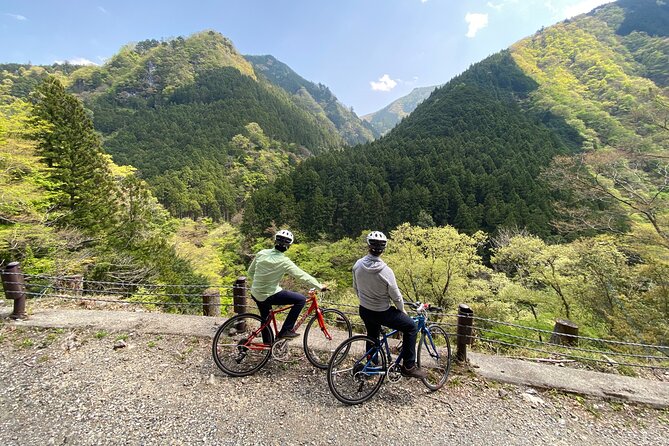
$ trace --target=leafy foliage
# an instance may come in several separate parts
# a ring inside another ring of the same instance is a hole
[[[0,258],[3,262],[20,261],[26,273],[64,274],[83,273],[92,279],[121,281],[129,284],[150,281],[184,285],[202,282],[202,278],[192,272],[191,266],[178,256],[169,242],[172,224],[166,211],[160,206],[143,181],[136,177],[133,168],[115,166],[101,150],[99,139],[80,102],[67,93],[56,78],[48,78],[38,88],[32,105],[9,95],[11,81],[2,85],[0,111],[0,184],[5,192],[0,203]]]

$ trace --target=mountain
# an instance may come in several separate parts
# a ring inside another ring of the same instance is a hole
[[[315,109],[268,81],[264,75],[258,76],[252,64],[238,53],[229,39],[214,31],[205,31],[186,38],[178,37],[168,41],[148,40],[126,46],[102,66],[73,67],[66,65],[39,67],[8,65],[0,67],[0,78],[12,80],[12,94],[24,98],[49,72],[58,75],[92,112],[95,127],[104,136],[104,148],[118,164],[129,164],[139,169],[141,176],[149,183],[159,199],[174,216],[230,218],[242,209],[245,198],[250,192],[308,156],[344,146],[345,142],[335,125],[323,115],[322,109]],[[341,128],[346,132],[349,125],[343,122]]]
[[[407,95],[394,101],[387,106],[375,112],[362,116],[362,119],[370,124],[375,130],[381,134],[387,133],[405,117],[415,110],[417,106],[427,98],[439,86],[423,87],[415,88]]]
[[[328,87],[322,84],[315,84],[301,77],[285,64],[270,55],[258,56],[245,55],[245,59],[253,65],[255,72],[265,77],[272,83],[280,87],[292,96],[297,104],[316,115],[324,127],[329,127],[337,131],[348,145],[353,145],[371,141],[380,136],[374,127],[362,120],[350,109],[341,104]]]
[[[669,70],[668,44],[669,20],[667,3],[646,0],[616,2],[602,6],[587,14],[553,25],[476,64],[435,91],[383,138],[352,150],[324,154],[302,163],[295,171],[253,196],[245,212],[245,231],[266,227],[268,221],[293,225],[312,237],[357,235],[364,229],[390,230],[404,221],[423,225],[450,224],[465,232],[520,227],[545,237],[555,235],[555,222],[562,218],[580,219],[584,226],[591,224],[588,211],[608,216],[609,229],[621,231],[643,218],[659,235],[668,213],[666,202],[666,180],[660,161],[669,157],[669,131],[669,100],[665,77]],[[588,204],[591,210],[567,215],[576,204]],[[552,172],[561,172],[562,183],[546,181],[545,177]],[[278,195],[283,199],[280,212],[268,200]],[[568,205],[560,210],[554,205],[560,201]],[[579,195],[574,187],[584,185]],[[636,189],[624,191],[631,184]]]

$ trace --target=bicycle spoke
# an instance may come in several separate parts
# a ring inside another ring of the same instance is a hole
[[[425,386],[434,391],[439,389],[445,384],[450,368],[451,350],[448,335],[441,326],[433,325],[427,328],[428,332],[421,335],[418,347],[417,362],[419,366],[427,372],[427,378],[421,380]]]
[[[259,316],[252,314],[241,314],[226,321],[218,330],[214,337],[212,345],[212,352],[216,365],[223,371],[232,376],[245,376],[256,372],[267,362],[271,354],[271,346],[273,337],[269,329],[265,328],[264,333],[267,343],[264,342],[260,333],[261,321]]]
[[[324,327],[320,326],[317,314],[308,323],[304,333],[303,342],[304,350],[308,360],[315,366],[322,369],[326,369],[330,360],[332,354],[340,343],[350,337],[352,333],[352,327],[350,322],[346,316],[340,311],[335,309],[323,309],[322,312]]]
[[[378,390],[383,382],[386,372],[386,360],[384,354],[370,351],[367,345],[376,343],[370,338],[365,336],[356,336],[347,340],[336,349],[330,361],[327,374],[328,385],[334,396],[340,401],[346,404],[356,404],[361,403],[372,397]],[[374,364],[371,357],[377,357],[379,364]]]

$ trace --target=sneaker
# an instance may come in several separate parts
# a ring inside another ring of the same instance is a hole
[[[283,333],[279,333],[278,337],[276,338],[280,339],[283,338],[290,339],[295,338],[300,336],[299,334],[294,331],[291,330]]]
[[[410,368],[406,368],[404,365],[400,365],[399,367],[401,375],[405,377],[423,379],[427,378],[427,372],[416,365]]]

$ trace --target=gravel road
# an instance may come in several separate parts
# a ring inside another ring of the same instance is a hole
[[[289,364],[272,361],[256,375],[245,378],[229,378],[216,368],[211,358],[209,339],[181,336],[83,330],[21,328],[0,320],[0,444],[5,445],[282,445],[286,444],[341,445],[558,445],[669,445],[669,412],[646,408],[487,382],[464,370],[454,370],[445,389],[430,394],[419,381],[404,380],[396,384],[385,383],[375,398],[361,405],[348,407],[338,402],[328,390],[324,372],[315,369],[304,359]]]

